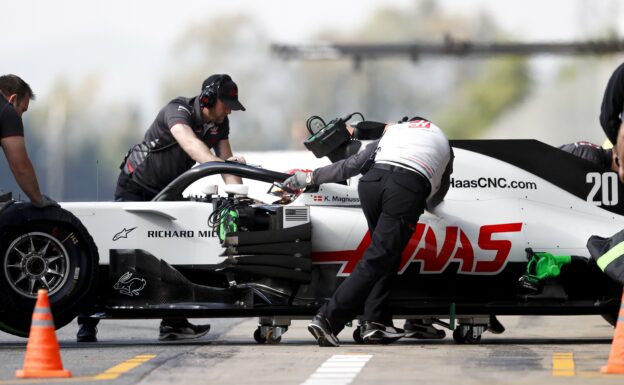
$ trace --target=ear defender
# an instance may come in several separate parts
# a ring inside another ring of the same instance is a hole
[[[221,74],[218,78],[203,89],[199,97],[200,99],[200,103],[201,107],[207,108],[211,108],[215,105],[219,95],[219,90],[222,82],[225,76]]]

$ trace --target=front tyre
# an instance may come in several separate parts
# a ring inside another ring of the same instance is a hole
[[[92,239],[78,219],[67,211],[59,208],[38,209],[23,203],[14,205],[0,214],[0,330],[19,336],[28,336],[32,314],[39,288],[48,290],[55,325],[58,329],[70,322],[92,298],[97,285],[98,254]]]

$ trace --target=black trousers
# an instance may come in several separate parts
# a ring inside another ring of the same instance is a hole
[[[424,177],[416,173],[404,171],[400,172],[373,168],[360,179],[358,190],[364,214],[367,220],[371,238],[371,243],[351,275],[339,286],[330,300],[320,309],[320,313],[327,318],[335,334],[339,333],[346,323],[354,319],[359,314],[363,314],[363,321],[378,322],[388,325],[392,325],[392,316],[388,307],[388,301],[393,283],[401,260],[402,253],[414,231],[419,218],[425,209],[426,198],[429,193],[429,183]]]

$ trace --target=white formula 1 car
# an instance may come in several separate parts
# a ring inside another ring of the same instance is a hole
[[[310,318],[343,279],[350,274],[370,242],[366,222],[359,206],[356,180],[311,187],[302,192],[283,192],[270,203],[248,198],[240,186],[229,186],[219,195],[213,190],[202,196],[183,198],[181,193],[197,179],[226,172],[270,186],[287,178],[287,174],[239,164],[208,162],[181,175],[150,202],[63,203],[61,208],[36,209],[26,203],[7,202],[0,213],[0,330],[17,335],[27,336],[37,289],[48,289],[57,328],[65,325],[90,304],[96,303],[95,313],[102,318],[219,317],[259,317],[260,323],[253,336],[258,342],[277,343],[294,318]],[[614,323],[623,289],[598,270],[585,247],[590,235],[610,236],[624,227],[624,195],[615,173],[602,171],[586,161],[534,140],[451,141],[456,155],[451,187],[443,203],[423,215],[403,255],[391,303],[395,316],[429,320],[453,329],[456,342],[476,343],[489,325],[491,315],[565,315],[600,314]],[[328,155],[335,161],[359,146],[358,138],[329,125],[307,140],[315,155]]]

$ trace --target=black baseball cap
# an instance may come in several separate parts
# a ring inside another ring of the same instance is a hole
[[[238,110],[245,111],[245,107],[238,101],[238,88],[229,75],[225,74],[215,74],[207,78],[202,84],[202,90],[215,83],[218,83],[218,89],[217,98],[233,110]]]

